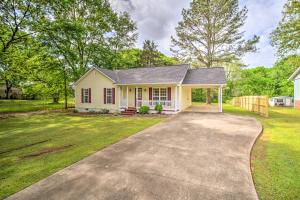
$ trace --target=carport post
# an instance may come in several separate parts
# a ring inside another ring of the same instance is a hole
[[[175,113],[177,111],[178,103],[177,97],[178,93],[177,95],[178,86],[176,84],[175,89],[175,99],[174,97],[175,102],[174,105],[175,103],[174,107]]]
[[[218,88],[218,100],[219,112],[222,112],[222,86]]]

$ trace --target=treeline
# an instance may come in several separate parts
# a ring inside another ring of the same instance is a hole
[[[270,97],[279,96],[293,96],[294,92],[294,87],[293,82],[288,80],[291,75],[300,65],[300,55],[292,55],[285,58],[278,60],[272,67],[268,67],[260,66],[253,68],[246,68],[241,64],[231,65],[225,68],[226,72],[227,80],[227,85],[224,89],[223,99],[224,101],[229,100],[237,96],[246,96],[265,95]],[[193,92],[193,101],[198,102],[206,102],[206,90],[200,89],[194,89]],[[217,102],[217,90],[213,94],[213,102]]]
[[[132,49],[138,37],[136,24],[126,12],[122,13],[118,13],[112,9],[108,1],[104,0],[88,0],[84,1],[76,0],[66,0],[62,1],[58,0],[49,1],[37,0],[1,0],[0,5],[0,83],[5,85],[6,98],[9,98],[9,93],[12,87],[21,87],[26,96],[30,98],[35,98],[39,96],[47,96],[52,97],[56,102],[63,93],[67,106],[67,98],[73,91],[71,88],[73,82],[77,80],[92,66],[103,67],[113,69],[137,67],[149,65],[153,66],[173,64],[178,62],[176,59],[168,57],[159,52],[154,42],[149,41],[145,41],[144,49]]]
[[[245,69],[241,71],[241,75],[240,79],[232,82],[231,84],[233,88],[234,93],[238,96],[257,95],[266,95],[270,97],[277,96],[293,96],[294,92],[294,87],[293,82],[288,80],[288,79],[292,74],[300,65],[300,56],[296,55],[292,55],[282,59],[276,62],[273,67],[269,68],[261,66],[262,67],[258,67],[251,69]]]

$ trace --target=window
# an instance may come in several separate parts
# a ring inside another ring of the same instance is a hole
[[[160,100],[162,101],[166,101],[167,99],[167,89],[165,88],[160,88]]]
[[[284,102],[283,99],[277,99],[278,104],[279,103],[283,103]]]
[[[106,91],[106,103],[108,104],[112,104],[113,102],[112,92],[112,88],[107,88]]]
[[[153,101],[167,101],[168,97],[167,96],[167,88],[153,88],[153,96],[152,94]]]
[[[159,88],[153,88],[153,96],[152,96],[154,101],[158,101],[159,99]]]
[[[137,97],[138,95],[138,100],[142,100],[142,88],[138,88],[138,92]]]
[[[83,103],[89,103],[89,89],[83,89]]]

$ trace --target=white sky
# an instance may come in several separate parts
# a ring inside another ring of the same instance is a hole
[[[143,41],[147,39],[154,40],[158,47],[159,51],[167,55],[172,56],[172,52],[170,52],[170,47],[171,43],[170,41],[171,35],[175,35],[175,28],[181,19],[181,14],[182,8],[188,8],[191,0],[110,0],[112,7],[118,11],[126,11],[130,14],[132,19],[137,23],[139,36],[136,46],[141,48]],[[269,35],[281,19],[281,13],[285,0],[240,0],[240,6],[246,6],[248,9],[248,17],[244,27],[246,39],[251,37],[255,34],[261,37],[258,45],[259,51],[258,53],[247,54],[243,59],[244,63],[250,67],[261,66],[272,66],[276,59],[275,51],[270,44]]]

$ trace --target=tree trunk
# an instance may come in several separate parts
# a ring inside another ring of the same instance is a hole
[[[207,89],[206,98],[206,102],[207,104],[211,104],[211,89],[209,88]]]
[[[54,95],[53,93],[52,99],[53,97],[53,102],[54,104],[58,104],[59,102],[59,94],[55,93]]]
[[[65,97],[64,108],[67,109],[68,109],[68,105],[67,100],[68,96],[67,91],[67,82],[66,71],[65,66],[63,70],[64,70],[64,99]]]
[[[8,80],[5,81],[6,85],[5,95],[6,97],[4,98],[9,99],[9,93],[11,89],[12,85],[13,84],[10,84]]]

